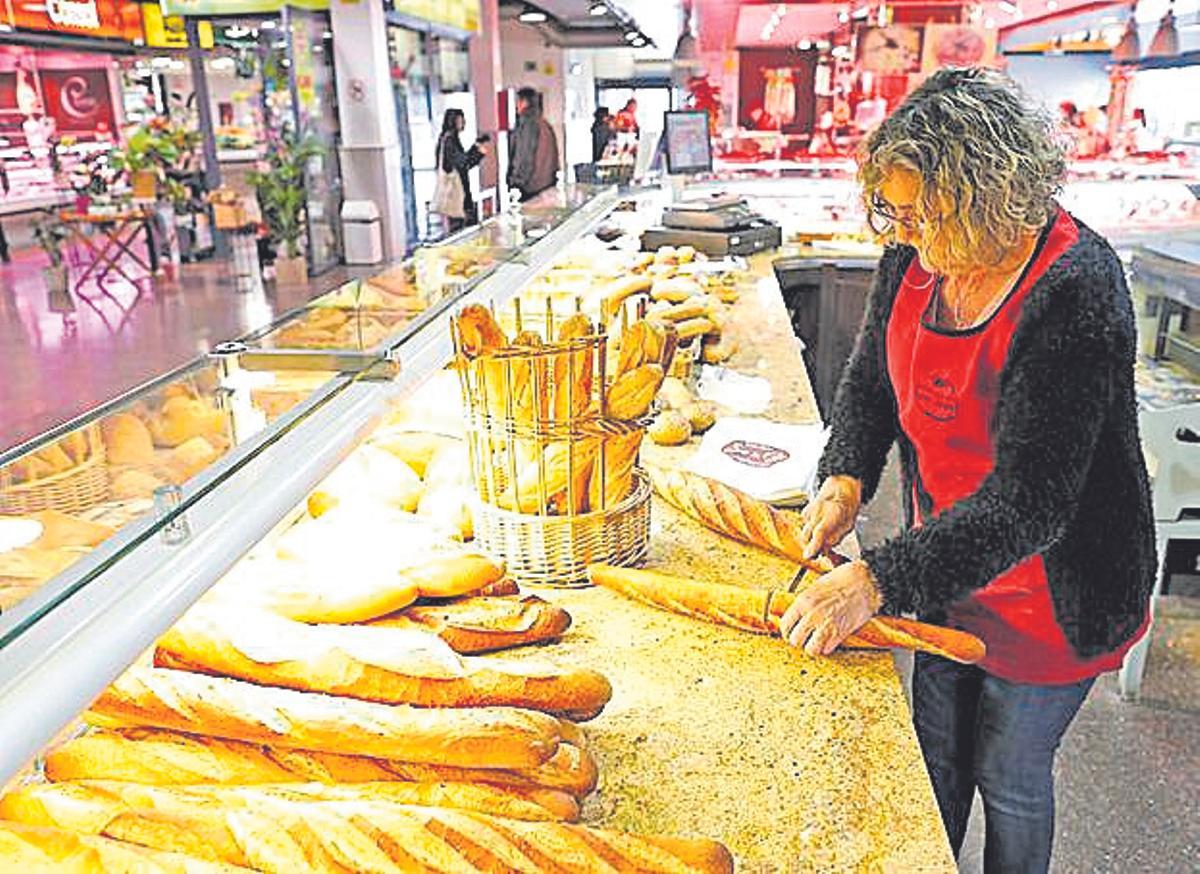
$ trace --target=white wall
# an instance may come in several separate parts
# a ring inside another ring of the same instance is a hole
[[[1192,66],[1171,69],[1145,70],[1136,73],[1131,87],[1128,104],[1131,109],[1139,107],[1145,108],[1148,128],[1159,136],[1167,138],[1184,138],[1187,124],[1200,122],[1200,67]]]
[[[1110,86],[1106,68],[1110,61],[1108,54],[1080,54],[1056,56],[1013,55],[1008,57],[1008,72],[1032,98],[1042,103],[1057,116],[1057,108],[1064,101],[1072,101],[1081,109],[1105,105],[1108,101]]]
[[[500,38],[504,87],[515,89],[528,86],[536,89],[543,94],[544,115],[555,130],[559,146],[560,164],[568,152],[564,123],[565,107],[565,50],[547,44],[536,29],[513,20],[502,20],[500,28]]]

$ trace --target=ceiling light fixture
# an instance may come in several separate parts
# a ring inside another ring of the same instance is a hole
[[[871,9],[867,6],[863,6],[853,12],[852,17],[857,20],[866,19],[869,15]]]
[[[807,39],[799,41],[798,46],[799,50],[804,51],[809,51],[812,47],[812,42]]]
[[[828,40],[821,40],[816,43],[816,48],[820,51],[824,52],[830,50],[831,46],[831,42]]]
[[[527,9],[518,16],[519,22],[530,24],[543,23],[547,21],[547,17],[546,13],[538,10],[531,9]]]
[[[260,25],[260,29],[267,30],[275,29],[276,25],[275,21],[271,20],[263,20]]]
[[[850,21],[850,15],[847,11],[843,11],[838,14],[838,19],[839,23],[845,24]]]
[[[598,2],[592,5],[589,10],[589,14],[594,17],[598,17],[607,14],[608,10],[607,6],[603,3]]]
[[[630,44],[636,48],[640,48],[644,47],[648,44],[645,39],[641,37],[639,37]]]
[[[1001,0],[998,4],[1000,10],[1010,15],[1016,15],[1018,12],[1018,7],[1010,0]]]
[[[639,34],[634,31],[628,31],[624,33],[624,37],[627,41],[632,42],[639,38]]]
[[[1058,10],[1058,4],[1057,0],[1048,0],[1046,7],[1051,12]]]

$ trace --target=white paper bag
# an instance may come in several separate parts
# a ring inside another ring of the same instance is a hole
[[[699,449],[687,465],[692,472],[715,479],[761,500],[776,503],[794,503],[812,494],[815,487],[816,469],[828,436],[827,430],[819,424],[807,425],[783,424],[760,418],[731,418],[722,418],[704,435]]]

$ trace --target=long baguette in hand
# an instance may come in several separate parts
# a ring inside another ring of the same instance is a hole
[[[470,707],[509,706],[540,710],[569,718],[588,719],[597,715],[611,697],[611,686],[603,675],[589,669],[561,667],[531,660],[514,662],[462,657],[438,637],[425,631],[358,625],[306,625],[276,616],[202,604],[193,608],[159,640],[154,659],[158,666],[233,677],[265,685],[348,697],[387,704],[409,704],[421,707]]]
[[[373,703],[313,693],[258,686],[235,680],[173,670],[134,668],[122,675],[99,696],[86,716],[90,723],[108,725],[143,725],[302,749],[325,750],[417,762],[487,768],[534,768],[553,756],[562,737],[559,720],[545,714],[512,708],[430,709]]]
[[[440,807],[473,811],[527,821],[577,821],[580,807],[575,798],[563,792],[551,790],[520,791],[480,784],[382,782],[339,785],[316,783],[261,784],[246,786],[199,785],[162,786],[116,781],[100,780],[59,783],[30,783],[0,797],[0,818],[38,825],[52,825],[85,832],[93,831],[96,820],[106,821],[122,809],[152,809],[168,813],[185,811],[191,806],[217,804],[227,808],[255,808],[272,801],[322,804],[337,801],[371,802],[385,807],[406,806]]]
[[[562,741],[553,757],[536,767],[520,769],[491,769],[412,763],[340,753],[303,750],[150,728],[135,727],[112,730],[94,730],[72,739],[49,751],[44,758],[44,773],[50,781],[105,779],[150,784],[227,784],[296,783],[353,784],[369,782],[454,783],[485,784],[506,787],[515,791],[560,790],[578,798],[588,795],[597,785],[598,769],[591,755],[582,746]]]
[[[558,639],[569,627],[572,619],[567,611],[536,596],[519,597],[468,597],[441,604],[417,605],[370,622],[372,626],[429,631],[437,635],[457,652],[464,654],[476,654]]]
[[[448,809],[388,806],[365,802],[300,803],[269,800],[254,808],[229,808],[216,804],[197,804],[178,812],[117,808],[107,820],[90,822],[97,834],[157,848],[177,848],[209,860],[248,866],[272,874],[295,874],[300,871],[343,872],[530,872],[590,872],[612,870],[647,872],[732,872],[729,851],[714,841],[640,836],[561,823],[525,822]]]
[[[239,866],[205,861],[178,853],[152,849],[103,837],[76,834],[66,830],[34,826],[13,822],[0,822],[0,857],[6,871],[35,872],[53,872],[57,874],[99,874],[103,872],[126,872],[140,874],[233,874],[252,870]]]
[[[656,572],[593,564],[588,570],[591,581],[636,600],[674,612],[761,634],[778,634],[779,620],[797,596],[793,593],[770,590],[757,590],[723,584],[700,582]],[[900,648],[928,652],[962,663],[976,663],[985,655],[984,644],[977,638],[962,631],[894,617],[873,617],[841,644],[848,648]]]

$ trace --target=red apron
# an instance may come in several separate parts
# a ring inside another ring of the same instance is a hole
[[[916,526],[922,523],[916,488],[921,487],[932,501],[933,516],[975,492],[994,466],[993,418],[1001,373],[1026,299],[1037,280],[1078,238],[1078,229],[1068,214],[1060,210],[1051,228],[1042,237],[1026,272],[994,315],[980,326],[956,332],[929,324],[936,282],[915,257],[898,290],[887,330],[887,366],[898,404],[900,426],[915,449],[918,477],[911,499]],[[989,673],[1011,681],[1047,685],[1073,683],[1119,667],[1125,653],[1140,634],[1114,652],[1084,660],[1075,653],[1056,620],[1042,557],[1035,554],[947,609],[949,624],[979,636],[987,645],[987,655],[981,666]]]

